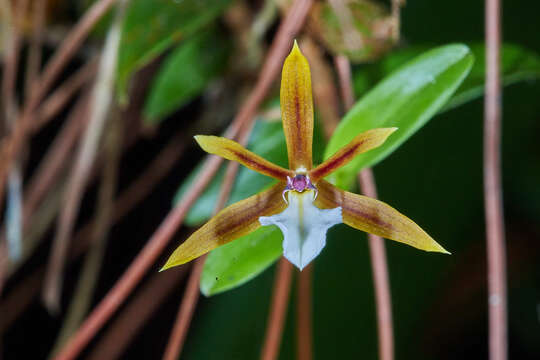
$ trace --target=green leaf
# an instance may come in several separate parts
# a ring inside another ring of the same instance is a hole
[[[227,0],[184,0],[180,1],[166,0],[132,0],[128,9],[122,31],[118,64],[118,90],[121,101],[126,101],[127,83],[132,74],[158,56],[175,42],[187,38],[218,17],[231,1]]]
[[[214,295],[231,289],[241,285],[255,277],[273,263],[282,254],[282,235],[278,227],[262,227],[250,234],[218,248],[211,252],[207,258],[201,279],[200,286],[202,293],[208,296]]]
[[[145,104],[144,111],[145,122],[155,124],[174,111],[200,94],[210,81],[218,75],[225,67],[229,48],[229,43],[225,37],[220,35],[215,29],[195,36],[180,45],[168,56],[154,80],[148,97]]]
[[[521,81],[533,80],[540,78],[540,57],[533,52],[513,44],[503,44],[501,51],[501,62],[502,84],[506,86]],[[359,96],[364,94],[380,80],[402,65],[429,49],[427,46],[415,46],[394,52],[381,61],[371,65],[357,67],[353,74],[355,94]],[[485,47],[483,43],[469,44],[472,54],[476,60],[468,76],[449,101],[439,112],[446,111],[483,96],[485,75]]]
[[[325,158],[329,157],[342,147],[352,140],[354,136],[369,129],[384,127],[398,127],[397,131],[381,146],[357,157],[348,164],[331,175],[331,181],[341,188],[348,189],[354,184],[356,174],[363,168],[375,165],[395,150],[426,123],[449,99],[470,71],[474,60],[473,56],[467,46],[459,44],[454,44],[433,49],[417,57],[387,77],[368,93],[348,112],[335,131],[325,151]]]

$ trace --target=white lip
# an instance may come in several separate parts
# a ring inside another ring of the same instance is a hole
[[[328,229],[333,226],[342,222],[342,214],[341,207],[330,209],[319,209],[312,203],[315,199],[315,192],[312,190],[307,190],[301,193],[294,191],[288,191],[288,197],[289,201],[286,209],[282,213],[267,217],[260,217],[259,221],[263,226],[270,225],[275,225],[279,227],[282,232],[284,237],[283,244],[283,254],[287,259],[301,270],[306,266],[319,254],[326,244],[326,234]]]

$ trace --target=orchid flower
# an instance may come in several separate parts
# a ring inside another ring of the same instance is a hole
[[[218,247],[250,233],[262,226],[277,225],[283,234],[283,255],[301,270],[314,259],[325,246],[327,229],[337,224],[344,223],[354,228],[389,239],[404,243],[422,250],[449,253],[413,221],[381,201],[342,190],[323,179],[347,163],[357,155],[380,146],[397,128],[382,128],[369,130],[358,135],[349,143],[321,164],[313,168],[312,162],[313,108],[309,65],[296,43],[283,64],[280,98],[282,118],[288,153],[289,169],[276,165],[253,153],[236,142],[222,137],[197,135],[195,139],[204,151],[239,163],[250,169],[278,180],[277,184],[264,191],[226,207],[195,232],[174,251],[162,270],[188,262]]]

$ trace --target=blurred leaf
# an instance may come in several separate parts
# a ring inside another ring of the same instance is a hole
[[[276,259],[280,257],[282,252],[282,235],[280,231],[277,227],[262,227],[254,232],[218,248],[211,252],[207,258],[201,279],[200,285],[202,293],[208,296],[220,293],[241,285],[255,277],[273,263]]]
[[[127,13],[123,27],[118,64],[118,88],[120,99],[126,101],[127,84],[130,77],[133,73],[154,59],[175,42],[187,38],[212,21],[222,12],[231,1],[227,0],[132,0]]]
[[[359,67],[353,73],[355,93],[358,97],[362,95],[383,78],[402,65],[429,49],[427,46],[415,46],[394,52],[375,64]],[[535,53],[516,45],[510,44],[504,44],[501,49],[502,55],[501,63],[502,81],[503,85],[509,85],[521,81],[532,80],[540,78],[540,57]],[[470,44],[471,51],[476,60],[468,76],[449,101],[439,112],[446,111],[482,96],[484,91],[485,67],[485,47],[483,43]]]
[[[315,35],[319,37],[328,49],[335,54],[345,54],[352,62],[365,62],[377,59],[392,48],[394,42],[391,36],[394,23],[388,10],[379,3],[371,0],[359,0],[333,6],[326,2],[316,2],[311,12],[310,25]]]
[[[224,69],[229,48],[229,44],[226,38],[220,35],[215,29],[193,37],[180,45],[169,55],[160,69],[154,80],[144,107],[145,123],[156,123],[174,111],[200,94],[207,84]]]
[[[474,60],[470,50],[464,45],[455,44],[436,48],[417,57],[386,78],[361,99],[346,115],[334,133],[325,151],[325,158],[329,157],[342,147],[352,140],[354,136],[369,129],[384,127],[398,127],[397,131],[381,146],[358,156],[347,165],[332,174],[330,180],[340,187],[346,189],[351,187],[359,170],[368,166],[372,166],[390,154],[427,122],[448,100],[470,71]]]

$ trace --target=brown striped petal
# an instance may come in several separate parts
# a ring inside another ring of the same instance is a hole
[[[264,216],[270,216],[283,211],[287,204],[283,200],[281,194],[286,185],[280,182],[269,189],[265,191],[233,204],[222,210],[194,233],[183,243],[175,250],[161,270],[186,263],[218,247],[254,231],[262,225],[259,222],[259,217]]]
[[[321,208],[329,208],[342,207],[342,212],[343,222],[351,227],[389,239],[404,243],[419,249],[427,251],[440,252],[450,254],[434,240],[414,222],[390,206],[378,200],[344,191],[321,179],[317,184],[318,194],[315,205]]]
[[[312,182],[316,182],[343,166],[353,159],[357,155],[377,147],[381,145],[385,142],[389,135],[393,133],[398,128],[379,128],[366,131],[356,136],[350,143],[343,147],[328,159],[309,172],[309,175]]]
[[[311,86],[311,78],[309,65],[307,60],[303,55],[295,42],[292,50],[283,64],[280,97],[281,113],[288,152],[289,168],[294,171],[301,169],[308,170],[312,167],[313,111],[313,106]]]
[[[226,159],[236,161],[250,169],[282,181],[286,181],[288,176],[294,176],[294,174],[290,171],[272,163],[246,149],[235,141],[221,137],[198,135],[194,137],[202,149],[209,153],[218,155]]]

